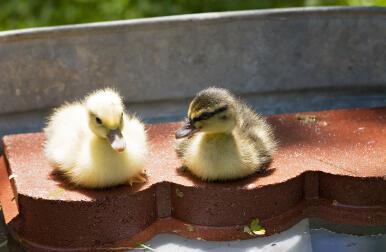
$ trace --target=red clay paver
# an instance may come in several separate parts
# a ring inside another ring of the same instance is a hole
[[[210,183],[204,182],[179,169],[181,165],[172,147],[174,133],[181,123],[150,125],[148,129],[151,149],[145,170],[148,181],[144,184],[137,184],[133,186],[121,186],[104,190],[91,190],[75,188],[67,183],[55,173],[45,159],[42,151],[43,135],[39,133],[4,136],[3,142],[6,158],[0,159],[0,198],[7,223],[18,239],[32,251],[70,249],[81,250],[93,248],[125,246],[136,246],[129,238],[145,242],[158,233],[175,233],[185,237],[209,240],[229,240],[255,238],[243,232],[243,228],[257,217],[269,235],[285,230],[305,217],[319,217],[333,222],[363,225],[386,225],[386,108],[375,108],[303,113],[299,115],[316,115],[317,121],[301,120],[294,114],[269,116],[269,120],[281,145],[266,172],[257,174],[241,180],[224,183],[214,182]],[[53,196],[47,195],[65,189]],[[10,182],[7,176],[15,175]]]

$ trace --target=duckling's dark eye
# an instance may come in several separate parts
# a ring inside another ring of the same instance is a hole
[[[200,119],[204,120],[208,119],[211,115],[211,114],[207,112],[203,112],[199,117]]]
[[[102,120],[98,117],[96,117],[96,121],[98,124],[102,124]]]

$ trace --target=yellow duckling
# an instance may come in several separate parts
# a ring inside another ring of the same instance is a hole
[[[124,112],[124,107],[121,97],[114,91],[110,89],[103,89],[90,94],[82,101],[64,105],[55,110],[49,119],[48,126],[43,130],[46,138],[45,147],[45,155],[49,162],[65,175],[75,185],[91,188],[103,188],[125,183],[142,182],[147,181],[140,174],[145,161],[145,157],[147,153],[147,140],[144,125],[135,117]]]
[[[188,112],[188,118],[185,124],[176,133],[175,148],[179,157],[183,160],[183,164],[195,175],[204,180],[230,180],[244,177],[262,169],[269,162],[276,148],[276,143],[274,139],[271,127],[263,117],[257,114],[244,103],[237,99],[228,91],[224,89],[212,87],[199,92],[190,104]]]

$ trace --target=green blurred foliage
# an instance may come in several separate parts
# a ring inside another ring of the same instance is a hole
[[[0,0],[0,30],[5,30],[32,27],[71,24],[136,18],[207,12],[273,8],[311,6],[343,5],[358,6],[386,6],[386,0]]]

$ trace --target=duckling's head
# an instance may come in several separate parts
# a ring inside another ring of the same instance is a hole
[[[197,132],[212,133],[228,133],[232,131],[236,124],[236,103],[235,99],[230,92],[224,89],[212,87],[199,92],[190,104],[188,112],[188,117],[185,123],[176,133],[176,138],[181,138],[190,136]]]
[[[110,144],[112,148],[119,152],[123,151],[126,147],[126,144],[121,132],[124,124],[124,106],[121,98],[114,90],[110,89],[105,89],[103,90],[99,90],[93,93],[86,97],[85,104],[88,112],[89,120],[89,126],[93,133],[99,137],[107,139]]]

